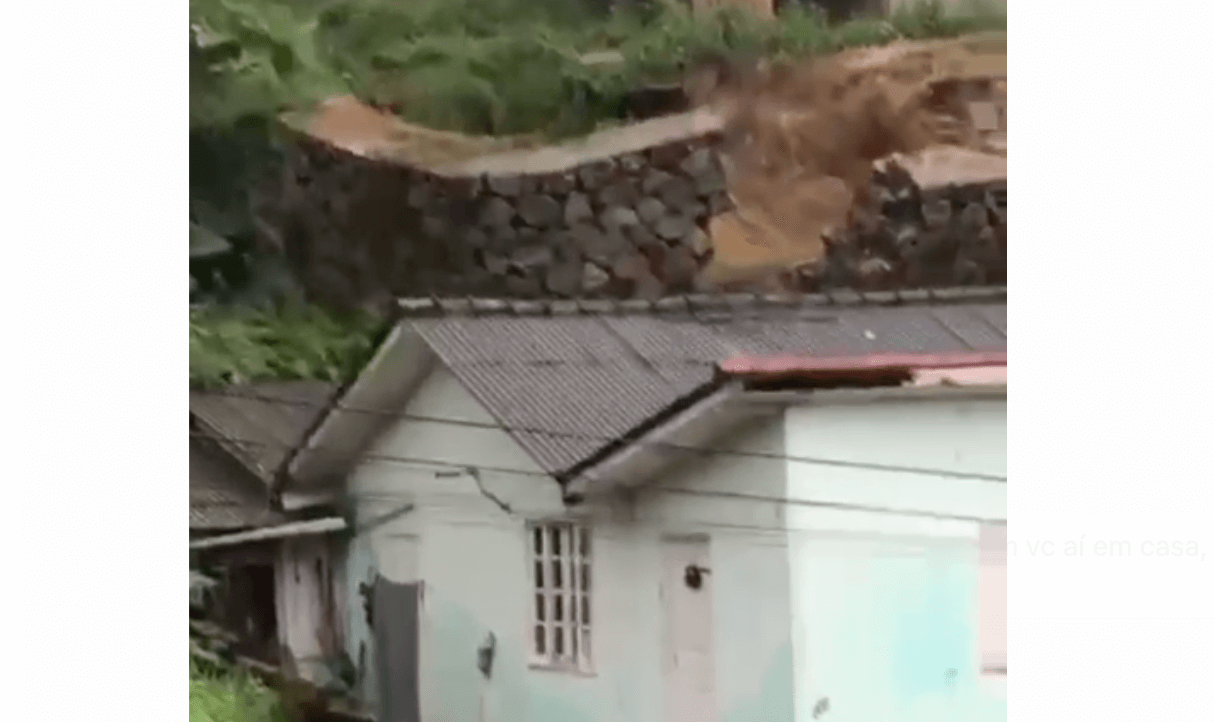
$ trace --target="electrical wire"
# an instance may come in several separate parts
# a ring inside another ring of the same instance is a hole
[[[368,452],[359,454],[360,460],[376,461],[407,464],[418,466],[436,466],[465,471],[473,465],[462,463],[397,455],[379,454]],[[552,475],[545,472],[483,465],[474,466],[481,471],[536,477],[551,479]],[[286,442],[243,439],[235,437],[224,437],[226,441],[241,446],[294,448]],[[202,431],[190,430],[190,437],[213,439],[212,435]]]
[[[655,486],[647,489],[664,493],[745,500],[755,502],[845,510],[895,514],[940,520],[975,522],[988,524],[1002,521],[969,516],[941,514],[931,512],[835,502],[824,502],[737,492],[686,489]],[[419,466],[435,466],[467,472],[472,470],[519,475],[550,479],[552,475],[542,472],[444,461],[392,455],[367,454],[362,457],[371,460],[396,462]],[[275,443],[250,440],[229,439],[232,443],[256,446],[271,446]],[[371,499],[390,499],[394,494],[377,492],[372,494],[356,495]],[[190,431],[191,436],[207,436],[204,432]]]
[[[631,446],[649,447],[709,456],[713,455],[803,463],[807,464],[951,478],[1006,483],[1007,476],[980,473],[824,458],[766,452],[701,447],[656,440],[643,440],[632,441]],[[348,406],[341,404],[332,405],[302,400],[284,399],[258,394],[217,391],[215,395],[293,406],[300,406],[320,410],[345,411],[427,423],[540,435],[551,437],[610,442],[618,441],[620,437],[578,433],[539,428],[413,414],[401,411],[391,411]],[[288,448],[295,448],[287,444],[281,445]]]

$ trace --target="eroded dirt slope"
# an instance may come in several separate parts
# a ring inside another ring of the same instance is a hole
[[[825,58],[750,68],[712,90],[707,99],[725,119],[728,140],[729,186],[737,209],[712,220],[710,230],[715,250],[713,273],[721,281],[757,275],[773,268],[791,268],[821,259],[825,249],[823,236],[852,223],[857,212],[868,204],[873,162],[894,155],[922,187],[987,182],[1006,177],[1006,40],[1004,35],[983,35],[930,43],[901,43],[876,49],[851,51]]]
[[[433,287],[435,294],[471,284],[485,293],[632,296],[699,290],[809,291],[843,287],[870,289],[1004,283],[1006,279],[1006,39],[1000,34],[926,43],[901,43],[782,65],[755,60],[702,59],[683,85],[696,110],[610,129],[558,145],[542,145],[537,138],[472,137],[411,125],[347,96],[287,122],[320,142],[314,157],[304,152],[297,177],[285,185],[265,226],[281,229],[271,246],[304,245],[312,272],[361,279],[365,274],[343,268],[387,268],[390,264],[366,261],[380,245],[391,248],[402,267],[445,279],[444,285],[404,283],[406,289]],[[354,298],[372,294],[364,282],[345,279]],[[480,208],[475,212],[451,212],[450,206]]]

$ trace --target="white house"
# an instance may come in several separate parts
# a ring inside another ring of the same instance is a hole
[[[384,722],[421,719],[427,722],[644,722],[1005,719],[999,549],[981,556],[979,543],[1005,525],[1006,306],[1003,289],[975,289],[934,296],[908,294],[794,301],[688,298],[650,304],[407,302],[398,327],[289,464],[282,500],[288,511],[327,505],[342,508],[356,527],[345,544],[345,643],[363,694]]]

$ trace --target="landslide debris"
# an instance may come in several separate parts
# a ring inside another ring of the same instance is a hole
[[[730,192],[737,208],[712,220],[709,229],[715,251],[712,273],[718,282],[727,284],[796,268],[801,276],[827,273],[828,249],[887,274],[906,275],[910,259],[897,240],[917,224],[921,232],[931,230],[921,211],[903,214],[901,225],[886,213],[897,192],[920,199],[949,187],[990,186],[1006,183],[1006,39],[1001,33],[926,43],[905,43],[792,62],[761,63],[717,75],[724,80],[703,97],[725,119]],[[888,247],[880,263],[875,261],[876,248],[839,247],[867,235],[886,236],[867,245]],[[897,182],[882,190],[890,175],[873,176],[876,161],[902,169]],[[999,224],[997,202],[991,201],[986,226]],[[957,242],[949,241],[955,263]],[[964,199],[958,199],[956,211],[965,209]]]

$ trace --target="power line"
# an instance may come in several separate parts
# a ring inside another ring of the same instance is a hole
[[[992,523],[996,520],[960,515],[941,514],[932,512],[866,505],[859,505],[836,502],[827,502],[735,492],[684,489],[672,487],[653,487],[657,492],[723,498],[730,498],[761,502],[777,503],[789,505],[852,511],[862,511],[928,518],[945,521],[961,521],[983,523]]]
[[[646,489],[655,493],[669,493],[705,497],[719,497],[723,494],[740,500],[787,506],[799,506],[825,508],[843,511],[876,512],[946,521],[960,521],[977,523],[989,526],[1006,526],[1006,519],[992,519],[962,515],[943,515],[926,512],[829,502],[824,502],[759,495],[725,493],[654,486]],[[801,529],[773,524],[769,526],[741,523],[734,521],[714,521],[710,524],[717,529],[764,532],[773,534],[798,531],[814,531],[813,528]],[[414,499],[414,495],[402,492],[377,491],[352,493],[349,497],[360,501],[385,503],[397,500]],[[451,493],[433,493],[426,496],[446,499],[467,498],[462,495]],[[477,521],[468,523],[478,524],[487,522]]]
[[[843,510],[893,514],[948,521],[960,521],[980,523],[998,523],[1002,521],[962,515],[953,515],[915,510],[908,510],[877,506],[806,500],[749,493],[686,489],[674,487],[651,486],[647,490],[662,493],[707,497],[728,498],[765,503]],[[423,466],[436,466],[466,471],[484,471],[552,479],[550,474],[535,471],[452,462],[440,460],[392,455],[368,454],[364,458]],[[356,495],[380,500],[397,496],[390,492],[376,492],[368,494]],[[234,443],[268,447],[274,443],[249,440],[229,439]],[[201,432],[191,431],[191,435],[205,435]]]
[[[952,478],[1006,483],[1006,476],[920,467],[852,461],[765,452],[701,447],[656,440],[636,440],[629,445],[667,449],[702,455],[716,455],[779,461],[789,461],[808,464]],[[431,416],[337,404],[331,405],[303,400],[282,399],[259,394],[218,391],[215,395],[324,410],[345,411],[422,422],[491,430],[502,430],[514,433],[536,434],[556,438],[566,438],[609,443],[619,441],[620,437],[554,430]],[[281,444],[287,448],[295,448],[288,444]]]
[[[551,480],[552,475],[545,472],[481,465],[472,465],[465,463],[461,463],[396,455],[368,453],[359,454],[359,459],[426,466],[439,466],[447,468],[465,470],[472,468],[499,473],[539,477]],[[236,445],[262,447],[276,447],[291,448],[292,445],[284,442],[245,439],[234,437],[224,437],[228,441]],[[201,431],[191,430],[189,436],[212,439],[212,435]]]
[[[647,490],[665,494],[678,494],[690,496],[709,496],[709,498],[734,499],[792,506],[805,506],[821,508],[833,508],[840,511],[864,511],[958,522],[999,523],[1001,519],[991,519],[958,515],[943,515],[939,513],[888,507],[829,501],[816,501],[804,499],[791,499],[761,494],[749,494],[742,491],[715,491],[700,489],[683,489],[675,487],[648,487]],[[392,461],[421,466],[439,466],[461,471],[488,471],[551,479],[551,474],[514,468],[509,468],[469,464],[410,456],[400,456],[388,454],[364,455],[370,460],[383,461]],[[373,500],[385,500],[405,496],[391,491],[375,491],[367,494],[353,494],[358,498]],[[233,443],[244,443],[263,447],[273,444],[247,439],[231,439]],[[481,479],[475,479],[480,488]],[[192,436],[203,432],[190,432]]]

